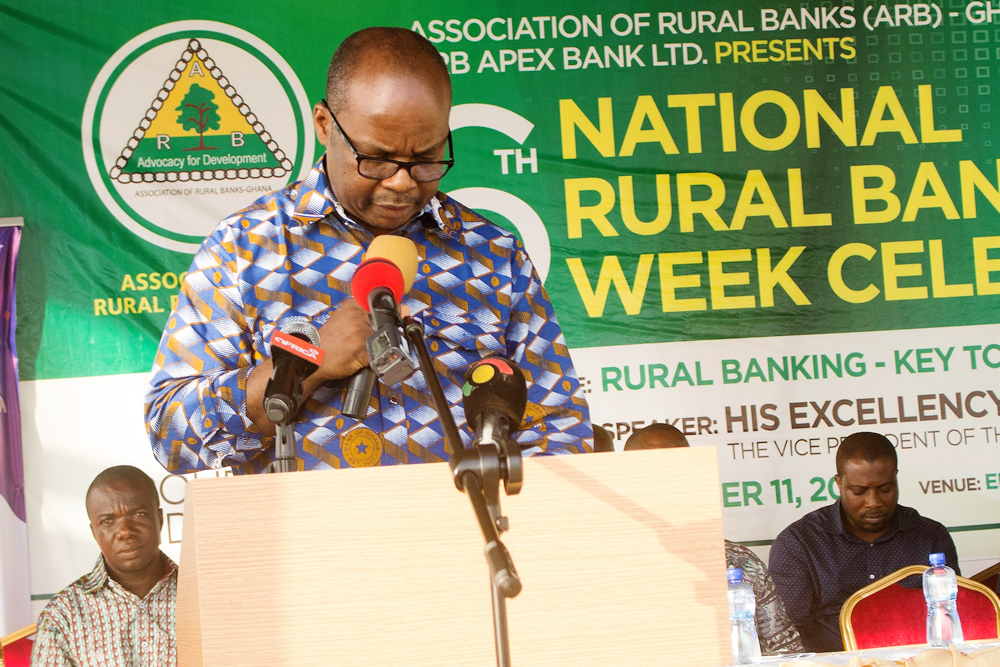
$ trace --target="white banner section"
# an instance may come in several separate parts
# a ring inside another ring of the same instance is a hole
[[[674,343],[572,350],[573,358],[587,388],[593,419],[616,435],[619,450],[632,430],[656,421],[670,421],[687,434],[693,446],[715,446],[718,452],[726,536],[749,544],[765,557],[771,540],[789,523],[836,498],[834,457],[840,438],[859,430],[883,432],[896,444],[900,463],[900,501],[949,526],[958,547],[963,573],[971,574],[997,561],[1000,547],[1000,325],[901,331]],[[142,421],[142,402],[149,375],[142,374],[21,382],[21,390],[32,609],[36,616],[49,597],[91,569],[99,551],[89,529],[84,500],[87,487],[100,471],[112,465],[132,464],[148,472],[159,488],[164,515],[163,550],[179,563],[184,489],[188,476],[169,476],[153,459]]]
[[[618,451],[633,431],[655,421],[672,423],[685,433],[692,445],[717,447],[726,538],[765,548],[788,523],[837,499],[835,456],[840,439],[856,431],[883,432],[895,444],[899,459],[899,502],[945,524],[953,533],[965,574],[973,574],[1000,559],[1000,325],[929,329],[688,342],[575,349],[572,357],[586,389],[593,421],[612,431]]]

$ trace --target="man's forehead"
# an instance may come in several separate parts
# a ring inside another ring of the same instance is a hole
[[[87,498],[86,505],[89,512],[99,511],[105,512],[121,504],[132,506],[157,508],[159,504],[158,496],[154,490],[138,481],[112,481],[95,486]]]
[[[895,477],[896,473],[892,460],[887,458],[879,459],[875,461],[870,461],[852,458],[844,462],[844,472],[843,477],[849,477],[853,480],[863,481],[864,480],[875,480]]]

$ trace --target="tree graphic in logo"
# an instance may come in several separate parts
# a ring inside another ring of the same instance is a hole
[[[215,150],[219,147],[206,146],[203,139],[206,129],[219,129],[221,119],[217,111],[219,107],[213,100],[215,96],[213,92],[194,83],[176,110],[180,112],[177,121],[185,131],[196,130],[199,134],[199,145],[195,147],[184,149],[185,151],[204,150]]]

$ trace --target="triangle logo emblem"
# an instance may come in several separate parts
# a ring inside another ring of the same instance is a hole
[[[107,175],[119,183],[181,182],[211,180],[234,180],[285,177],[292,168],[292,162],[199,41],[192,38]]]

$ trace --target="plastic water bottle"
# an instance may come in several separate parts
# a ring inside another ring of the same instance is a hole
[[[734,664],[739,665],[761,662],[761,651],[755,621],[756,602],[752,586],[743,580],[743,571],[739,568],[731,568],[727,570],[728,590],[727,594],[731,629],[731,645]]]
[[[960,645],[963,641],[963,633],[956,606],[956,601],[958,588],[956,576],[953,569],[945,565],[945,556],[942,552],[929,555],[930,566],[923,574],[923,589],[927,607],[926,635],[928,644],[933,647],[946,647],[950,644]]]

